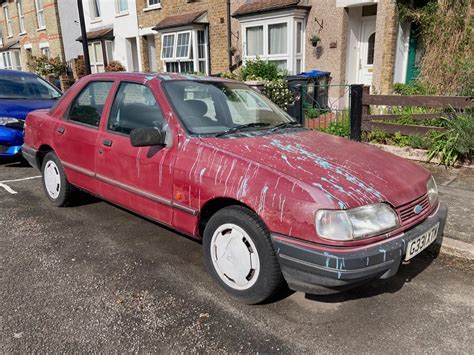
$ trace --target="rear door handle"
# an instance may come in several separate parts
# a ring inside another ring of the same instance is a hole
[[[112,146],[113,141],[108,139],[104,140],[103,140],[102,144],[105,146],[110,147]]]
[[[57,131],[59,134],[63,134],[65,132],[65,128],[61,127],[59,127],[58,129],[57,127]]]

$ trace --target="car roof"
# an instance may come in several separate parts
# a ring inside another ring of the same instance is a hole
[[[147,81],[155,79],[162,81],[184,80],[199,81],[226,82],[234,82],[233,80],[217,77],[196,75],[194,74],[168,73],[153,73],[131,72],[107,72],[105,73],[100,73],[88,75],[87,77],[93,78],[95,77],[103,79],[118,79],[125,80],[128,78],[141,78]]]
[[[7,69],[0,69],[0,74],[3,75],[8,75],[15,76],[19,75],[28,76],[37,77],[37,75],[33,73],[29,72],[20,71]]]

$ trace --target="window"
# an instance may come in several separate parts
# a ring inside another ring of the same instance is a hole
[[[1,28],[0,29],[0,46],[3,46],[3,36]]]
[[[162,4],[159,3],[162,1],[158,0],[147,0],[147,7],[150,8],[154,7],[158,7]]]
[[[109,63],[114,60],[113,52],[114,50],[114,43],[111,41],[105,41],[106,55],[106,59],[108,63]]]
[[[45,21],[43,4],[43,0],[35,0],[36,13],[37,15],[38,29],[44,29],[45,27]]]
[[[3,68],[6,69],[13,69],[11,55],[12,54],[8,51],[2,53],[3,64]]]
[[[164,82],[163,86],[182,123],[189,132],[196,134],[215,134],[224,132],[233,127],[246,124],[257,123],[257,127],[249,127],[244,131],[248,133],[260,129],[268,129],[282,123],[293,121],[287,114],[266,98],[245,85],[238,83],[176,80]]]
[[[208,74],[208,34],[207,29],[196,28],[189,31],[166,33],[162,35],[161,39],[162,43],[161,58],[163,60],[165,69],[168,72],[200,72]]]
[[[69,110],[68,117],[69,120],[77,122],[95,127],[99,127],[100,120],[104,106],[110,91],[113,85],[113,82],[102,82],[96,81],[88,84],[86,88],[80,93],[71,106]]]
[[[62,95],[57,88],[56,88],[48,82],[41,78],[21,73],[13,75],[0,74],[0,99],[8,98],[13,99],[42,100],[58,99]],[[1,63],[1,56],[0,61]]]
[[[101,15],[100,2],[100,0],[89,0],[90,2],[90,14],[91,20],[93,20],[100,19]]]
[[[16,50],[11,52],[13,53],[13,63],[15,67],[15,69],[20,71],[22,70],[21,63],[20,55],[20,51]]]
[[[259,26],[255,27],[251,27],[247,28],[247,55],[250,56],[258,56],[263,55],[263,26]]]
[[[17,0],[17,7],[19,22],[19,29],[20,33],[24,33],[26,32],[25,27],[25,20],[23,11],[23,7],[22,0]]]
[[[116,5],[117,13],[129,12],[128,11],[128,0],[116,0]]]
[[[373,65],[374,61],[374,57],[375,39],[375,33],[372,33],[368,39],[367,61],[368,66],[369,65]]]
[[[12,21],[9,15],[9,10],[8,6],[4,6],[3,8],[7,31],[7,36],[9,37],[13,36]]]
[[[22,69],[21,64],[20,55],[20,51],[18,50],[9,50],[11,51],[6,51],[2,53],[1,52],[0,61],[0,69],[20,70]]]
[[[162,40],[163,43],[162,48],[162,59],[170,59],[174,57],[174,44],[175,34],[166,34],[168,35],[163,35]]]
[[[166,122],[162,112],[151,90],[145,85],[133,83],[121,83],[113,103],[107,125],[107,130],[129,135],[132,129],[150,127],[163,127]]]
[[[103,54],[102,48],[102,44],[99,40],[98,42],[92,42],[88,44],[91,68],[91,72],[93,73],[97,73],[104,72],[105,70]]]
[[[45,46],[40,48],[41,54],[41,56],[44,56],[49,59],[51,58],[51,55],[49,46]]]
[[[189,32],[184,32],[182,33],[178,33],[177,39],[176,54],[176,58],[179,59],[189,59],[190,43],[191,37],[191,33]]]
[[[246,60],[252,60],[257,57],[274,63],[280,70],[292,73],[300,72],[303,70],[304,46],[304,20],[298,12],[277,18],[269,18],[249,19],[241,18],[242,47],[244,48],[243,58],[245,63]]]

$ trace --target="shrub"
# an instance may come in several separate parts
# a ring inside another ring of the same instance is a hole
[[[395,94],[404,95],[402,96],[423,95],[432,95],[434,94],[434,90],[427,85],[421,83],[417,81],[415,81],[407,84],[399,83],[395,83],[393,86],[393,90]]]
[[[288,89],[288,81],[284,79],[276,79],[278,80],[266,81],[264,87],[262,91],[263,94],[280,107],[285,110],[287,109],[289,105],[293,104],[294,100],[294,96],[292,92]]]
[[[125,71],[125,69],[123,65],[118,61],[110,61],[106,67],[105,66],[105,71],[108,72],[120,72]]]
[[[331,122],[328,127],[324,128],[321,128],[320,131],[334,135],[346,138],[350,136],[350,127],[349,120],[345,119],[343,119],[336,122]]]
[[[273,80],[281,78],[277,66],[273,63],[265,61],[258,58],[256,59],[247,61],[241,70],[241,77],[243,81],[250,80]]]
[[[45,56],[36,57],[32,56],[28,64],[30,69],[35,73],[43,77],[50,75],[52,75],[56,78],[60,77],[66,73],[66,65],[58,56],[54,58],[49,58]]]
[[[454,118],[449,119],[445,118],[447,131],[435,134],[432,138],[432,145],[430,148],[428,158],[430,162],[434,157],[439,157],[440,161],[440,164],[447,166],[454,165],[457,160],[472,160],[472,156],[474,152],[474,117],[471,111],[467,113],[461,114]]]

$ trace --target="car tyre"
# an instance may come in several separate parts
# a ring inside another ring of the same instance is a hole
[[[49,200],[50,200],[53,205],[60,207],[67,206],[72,200],[72,195],[74,191],[74,187],[68,182],[62,165],[57,156],[54,152],[48,152],[43,160],[42,167],[42,177],[43,187]]]
[[[227,293],[237,300],[249,304],[255,304],[260,303],[274,296],[280,289],[284,283],[280,267],[271,240],[269,231],[261,219],[253,212],[243,206],[231,206],[222,209],[214,214],[206,225],[203,238],[203,249],[206,266],[213,277]]]

